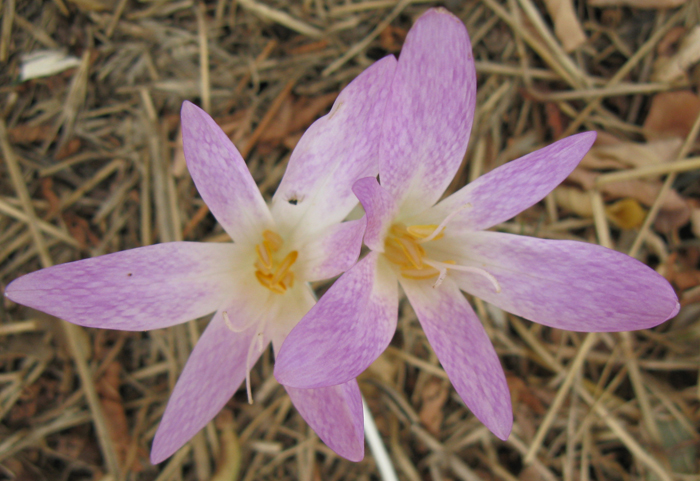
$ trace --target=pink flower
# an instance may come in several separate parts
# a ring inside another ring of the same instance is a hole
[[[163,328],[216,312],[192,353],[170,399],[155,438],[151,458],[155,464],[169,457],[212,419],[237,390],[269,342],[277,352],[286,335],[316,301],[308,282],[335,277],[357,262],[366,221],[341,222],[358,203],[351,189],[355,179],[376,175],[380,125],[396,60],[392,56],[375,63],[341,92],[330,113],[313,124],[298,143],[269,209],[238,151],[209,115],[187,101],[182,108],[183,143],[189,170],[201,196],[234,242],[223,244],[177,242],[155,245],[65,264],[31,273],[12,282],[4,292],[9,299],[84,326],[136,331]],[[308,389],[287,388],[293,403],[322,440],[340,455],[358,462],[364,455],[363,419],[360,393],[356,380],[349,379],[333,386]]]
[[[627,255],[595,245],[578,242],[547,240],[486,231],[540,201],[572,171],[594,142],[595,132],[574,135],[493,170],[437,204],[463,159],[474,115],[477,82],[468,34],[460,20],[440,8],[424,14],[408,33],[396,70],[382,128],[379,183],[374,176],[358,180],[353,189],[366,211],[367,226],[363,241],[372,251],[343,275],[290,333],[276,359],[275,375],[282,384],[299,388],[317,388],[336,385],[357,377],[382,353],[393,337],[397,322],[399,283],[410,301],[442,365],[465,404],[498,438],[507,439],[512,427],[512,408],[503,369],[485,330],[460,289],[514,314],[548,326],[577,331],[618,331],[651,328],[677,314],[680,305],[671,286],[653,270]]]

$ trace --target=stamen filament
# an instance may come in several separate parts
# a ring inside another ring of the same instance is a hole
[[[422,255],[420,246],[417,245],[414,241],[403,238],[396,238],[395,240],[401,248],[403,252],[411,263],[415,268],[420,269],[423,267]]]
[[[408,227],[407,230],[408,234],[414,238],[420,240],[424,239],[432,235],[439,226],[436,224],[430,224],[428,225],[413,225]],[[444,226],[442,231],[437,234],[433,239],[439,239],[444,237]]]
[[[444,231],[448,223],[459,213],[463,210],[472,207],[472,203],[468,203],[461,206],[447,216],[435,229],[432,234],[418,241],[420,243],[425,243],[435,239],[440,235],[444,235]]]
[[[238,328],[234,326],[229,317],[227,311],[223,311],[222,316],[227,327],[231,332],[236,333],[241,333],[247,330],[257,323],[259,319],[255,318],[247,324],[242,327]]]
[[[444,279],[448,269],[450,269],[482,275],[490,281],[494,287],[496,293],[501,293],[501,288],[500,284],[494,276],[485,270],[481,268],[453,264],[425,259],[424,262],[429,265],[441,271],[441,276],[438,279],[438,283],[433,287],[437,287]],[[444,276],[442,274],[443,268],[445,272]]]

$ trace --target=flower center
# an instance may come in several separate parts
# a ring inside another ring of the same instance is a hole
[[[290,251],[283,259],[279,260],[277,254],[281,249],[283,245],[283,238],[276,233],[266,229],[263,233],[263,243],[256,245],[257,260],[254,265],[256,268],[255,275],[260,284],[269,289],[274,293],[283,294],[287,289],[292,287],[294,282],[294,273],[290,270],[297,259],[298,251]]]
[[[438,235],[432,236],[439,225],[415,225],[408,227],[400,222],[392,225],[385,241],[385,255],[388,260],[400,267],[401,275],[406,278],[419,280],[432,278],[440,276],[440,271],[427,261],[425,249],[421,245],[421,240],[429,238],[433,240],[444,237],[444,227]],[[446,264],[454,264],[454,261],[447,261]]]
[[[492,284],[497,293],[501,291],[501,286],[493,275],[483,269],[476,267],[457,265],[454,260],[436,261],[426,256],[426,251],[421,245],[444,237],[444,232],[448,219],[441,224],[420,225],[406,226],[400,222],[392,225],[385,241],[385,257],[391,262],[400,267],[400,273],[404,278],[418,280],[437,278],[432,287],[437,287],[442,283],[450,269],[478,274],[487,278]]]

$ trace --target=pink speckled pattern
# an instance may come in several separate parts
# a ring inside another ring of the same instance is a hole
[[[503,291],[497,294],[492,285],[482,276],[454,271],[449,272],[463,290],[503,309],[538,323],[566,330],[592,332],[613,332],[651,328],[676,315],[680,307],[676,295],[668,282],[651,268],[624,254],[593,244],[571,241],[548,240],[494,232],[475,232],[449,241],[451,254],[459,264],[481,267],[493,275],[501,285]]]
[[[59,265],[31,273],[17,279],[7,286],[5,296],[16,302],[83,326],[135,331],[162,328],[178,324],[214,312],[226,297],[226,287],[236,270],[237,248],[230,244],[213,244],[182,242],[174,242],[149,246]]]
[[[294,267],[295,276],[309,282],[331,278],[341,274],[353,266],[359,256],[362,244],[362,240],[366,221],[362,219],[332,225],[323,232],[298,246],[290,247],[299,251],[299,257]]]
[[[382,133],[380,181],[405,212],[419,212],[436,202],[447,187],[462,161],[466,151],[474,115],[476,96],[476,78],[472,50],[466,29],[461,20],[443,9],[432,9],[419,18],[410,30],[402,49],[392,86]]]
[[[298,388],[315,388],[335,385],[350,381],[366,369],[384,350],[391,340],[396,328],[398,313],[398,284],[390,268],[384,264],[377,253],[371,252],[336,281],[318,302],[291,332],[283,344],[275,363],[275,376],[281,384]]]
[[[527,208],[540,201],[569,175],[592,146],[596,136],[596,132],[586,132],[573,135],[504,165],[480,177],[449,197],[421,216],[437,223],[461,206],[471,203],[471,206],[463,210],[451,220],[448,227],[451,231],[460,230],[466,231],[483,230],[510,219]]]
[[[312,231],[319,225],[323,227],[342,221],[358,202],[350,190],[353,182],[362,177],[376,175],[378,171],[378,153],[383,113],[389,86],[394,74],[396,59],[391,55],[376,62],[350,83],[340,94],[330,112],[310,126],[293,151],[286,172],[272,201],[272,210],[276,220],[282,229]],[[296,200],[296,205],[289,203],[292,199]]]
[[[364,441],[363,416],[361,394],[357,383],[354,379],[346,383],[336,386],[314,389],[298,389],[286,386],[285,387],[294,405],[301,415],[322,440],[339,455],[351,461],[358,462],[364,458]]]
[[[151,454],[151,463],[158,464],[176,452],[180,448],[211,420],[223,407],[237,390],[246,377],[246,358],[251,341],[256,334],[256,326],[243,333],[234,333],[227,328],[221,314],[217,312],[193,350],[170,398],[154,439]],[[263,346],[267,346],[267,340],[264,340]],[[259,352],[254,359],[259,357]]]
[[[270,212],[241,155],[228,137],[208,114],[190,102],[185,101],[181,109],[183,148],[189,172],[202,198],[218,221],[235,242],[260,243],[259,237],[264,229],[274,228]]]
[[[372,251],[384,252],[384,242],[387,232],[390,228],[398,210],[397,206],[392,197],[383,187],[382,188],[374,177],[359,179],[353,186],[353,191],[359,200],[366,212],[367,225],[364,237],[364,242]]]
[[[475,416],[499,438],[505,440],[509,437],[513,421],[510,395],[504,372],[494,348],[479,319],[467,301],[452,280],[448,278],[437,288],[432,288],[433,281],[416,281],[401,279],[401,285],[417,315],[428,339],[442,365],[459,395]]]

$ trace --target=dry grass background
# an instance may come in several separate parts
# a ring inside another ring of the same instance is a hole
[[[693,0],[578,1],[574,6],[567,0],[454,0],[441,3],[465,21],[474,45],[479,87],[477,117],[468,154],[453,189],[505,162],[572,132],[599,130],[599,143],[568,181],[545,200],[498,229],[542,237],[596,242],[631,254],[665,274],[677,290],[683,307],[678,317],[653,330],[624,334],[580,334],[544,328],[473,300],[506,368],[514,402],[515,426],[508,442],[497,440],[465,408],[446,379],[408,303],[401,304],[399,328],[390,348],[359,380],[401,480],[699,480],[700,405],[700,179],[699,111],[700,6]],[[185,167],[179,136],[179,106],[191,99],[209,111],[242,151],[266,198],[274,192],[292,149],[306,126],[328,110],[339,90],[376,59],[399,50],[412,21],[435,2],[408,0],[303,0],[221,0],[208,2],[143,0],[1,0],[0,43],[0,284],[45,266],[159,242],[181,240],[224,241],[228,239],[200,199]],[[207,319],[160,331],[133,333],[79,328],[3,300],[0,313],[0,480],[360,480],[379,479],[371,453],[359,464],[337,458],[304,423],[272,375],[272,354],[265,354],[252,373],[254,405],[240,391],[213,422],[170,460],[154,468],[148,461],[150,443],[176,379]],[[63,61],[41,78],[36,70]]]

